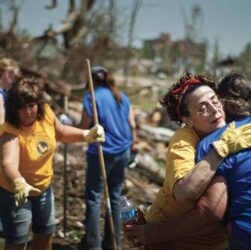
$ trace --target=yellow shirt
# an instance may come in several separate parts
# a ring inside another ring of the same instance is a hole
[[[45,117],[39,121],[35,121],[33,125],[28,127],[24,127],[16,128],[9,124],[4,124],[4,132],[12,134],[17,136],[19,140],[20,150],[19,170],[21,174],[25,179],[27,183],[43,191],[48,187],[51,182],[53,171],[52,166],[53,162],[53,158],[56,147],[56,141],[55,134],[54,121],[55,117],[53,112],[47,104],[45,104]],[[13,190],[10,184],[6,179],[0,170],[0,186],[8,190],[8,191],[13,192]]]
[[[185,176],[195,165],[195,154],[196,146],[199,141],[199,137],[194,131],[194,130],[187,127],[183,127],[176,132],[170,141],[167,153],[166,162],[166,174],[163,186],[158,193],[156,199],[150,208],[146,215],[146,220],[151,223],[162,223],[170,219],[174,219],[181,216],[192,209],[195,205],[195,203],[190,203],[180,202],[175,199],[172,194],[173,187],[177,181]],[[227,246],[225,233],[219,231],[219,228],[214,228],[213,232],[205,232],[205,235],[201,235],[197,238],[195,237],[183,240],[172,242],[172,249],[181,249],[198,250],[224,250]]]

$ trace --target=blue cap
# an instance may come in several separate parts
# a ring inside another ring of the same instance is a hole
[[[101,66],[93,66],[91,69],[92,74],[98,74],[99,72],[103,72],[107,73],[107,69]]]

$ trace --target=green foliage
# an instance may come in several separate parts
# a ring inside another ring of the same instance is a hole
[[[151,91],[143,95],[140,92],[141,88],[139,86],[135,85],[129,87],[124,85],[119,87],[121,91],[122,91],[129,96],[130,99],[132,104],[136,106],[139,106],[142,110],[146,112],[150,112],[156,108],[158,103],[158,96],[153,95]]]
[[[0,239],[0,250],[3,250],[4,248],[4,241],[1,237]]]
[[[245,47],[240,56],[240,62],[242,66],[245,71],[250,71],[251,61],[251,43],[249,43],[251,42],[247,43]]]
[[[157,163],[160,168],[165,169],[166,165],[166,162],[163,160],[157,160]]]

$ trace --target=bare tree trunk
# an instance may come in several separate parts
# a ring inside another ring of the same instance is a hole
[[[47,9],[53,9],[57,7],[57,0],[52,0],[51,4],[46,6]]]
[[[53,34],[54,36],[59,35],[63,35],[65,48],[68,49],[72,46],[76,45],[87,32],[88,30],[85,19],[86,13],[91,10],[91,9],[94,5],[96,1],[97,0],[81,0],[79,8],[76,8],[75,0],[68,0],[68,15],[64,22],[62,26],[55,30],[53,30]],[[57,0],[52,0],[52,1],[51,5],[47,6],[46,7],[46,8],[51,9],[56,8],[58,3]]]
[[[128,85],[128,79],[130,71],[129,67],[130,63],[131,51],[132,47],[133,37],[135,25],[137,15],[142,4],[143,0],[135,0],[133,3],[132,11],[131,14],[129,27],[128,34],[128,39],[127,50],[128,50],[125,56],[124,71],[124,85]]]
[[[10,25],[9,32],[11,34],[15,33],[17,26],[18,19],[19,9],[17,6],[13,5],[11,8],[11,9],[13,12],[13,18]]]
[[[68,6],[69,4],[68,9],[68,13],[70,13],[75,10],[75,0],[69,0]]]
[[[109,0],[109,10],[110,14],[109,17],[110,15],[109,30],[110,34],[114,34],[116,29],[115,30],[116,18],[115,12],[116,14],[116,8],[115,1],[113,0]]]

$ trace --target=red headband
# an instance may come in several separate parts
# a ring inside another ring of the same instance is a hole
[[[200,81],[194,78],[193,78],[191,79],[190,79],[186,81],[178,88],[172,91],[172,94],[176,95],[180,95],[178,97],[178,102],[176,108],[177,115],[179,120],[181,120],[181,116],[180,107],[182,99],[186,92],[189,86],[198,84],[202,83]]]

